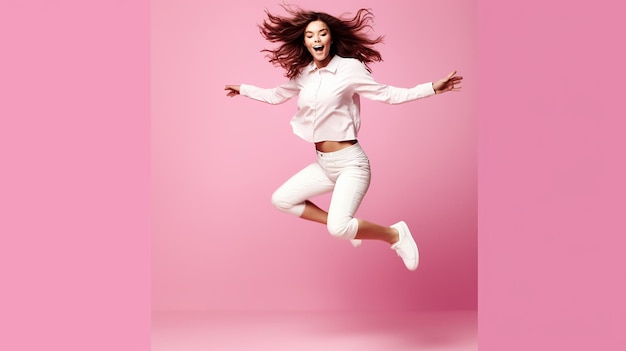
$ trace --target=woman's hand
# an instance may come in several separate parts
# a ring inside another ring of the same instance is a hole
[[[463,78],[460,76],[456,76],[457,71],[454,71],[447,76],[447,77],[440,80],[432,84],[436,94],[439,94],[450,91],[459,91],[461,88],[460,84]]]
[[[228,91],[227,94],[227,96],[232,97],[240,94],[240,85],[226,85],[224,90]]]

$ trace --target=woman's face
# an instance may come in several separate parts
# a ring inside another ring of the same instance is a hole
[[[330,31],[325,23],[319,20],[309,23],[305,29],[304,38],[304,44],[312,56],[315,63],[318,68],[325,67],[330,61],[331,35]]]

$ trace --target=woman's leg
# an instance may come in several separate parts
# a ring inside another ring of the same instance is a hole
[[[399,239],[399,235],[398,230],[392,227],[385,227],[362,219],[358,219],[358,229],[357,234],[355,238],[363,240],[379,240],[384,241],[390,244],[395,244]]]
[[[330,215],[326,214],[329,230],[333,235],[344,238],[354,239],[377,240],[384,241],[390,244],[396,243],[399,239],[398,232],[394,227],[387,227],[361,219],[354,218],[354,216],[369,187],[370,179],[370,173],[369,164],[363,163],[354,167],[350,167],[343,170],[337,178],[329,209]],[[312,218],[318,218],[322,216],[320,209],[316,209],[312,203],[305,212]]]
[[[309,220],[324,224],[327,224],[328,213],[320,208],[309,200],[305,200],[305,207],[304,211],[300,217]]]
[[[384,227],[380,225],[360,219],[357,219],[358,223],[358,230],[355,239],[375,240],[379,240],[387,242],[390,244],[395,244],[398,240],[398,231],[391,227]],[[306,206],[301,218],[325,224],[327,224],[329,214],[310,201],[306,200]]]
[[[385,241],[390,244],[392,249],[401,257],[406,267],[410,270],[415,270],[419,262],[419,252],[407,225],[402,221],[389,227],[385,227],[362,219],[353,218],[369,186],[369,170],[351,168],[343,171],[337,180],[331,201],[327,220],[329,231],[332,235],[344,238],[352,239],[353,245],[355,240],[359,243],[361,239]]]
[[[334,188],[334,182],[328,178],[325,173],[317,163],[313,163],[303,169],[294,175],[278,188],[272,196],[272,204],[280,210],[310,220],[325,224],[327,220],[327,213],[312,203],[308,199],[314,196],[329,192]]]
[[[344,152],[335,153],[329,158],[325,158],[326,169],[331,179],[335,177],[336,181],[328,213],[327,224],[329,232],[333,235],[343,238],[351,239],[353,245],[358,247],[361,239],[380,240],[391,244],[391,248],[401,257],[408,270],[414,270],[418,267],[419,257],[418,250],[407,225],[402,221],[387,227],[383,226],[361,219],[353,218],[369,187],[371,177],[369,160],[359,145],[355,144],[351,147],[346,148]]]

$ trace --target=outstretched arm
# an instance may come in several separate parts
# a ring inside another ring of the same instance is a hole
[[[349,61],[346,70],[349,70],[349,74],[353,82],[354,91],[365,98],[390,104],[398,104],[407,102],[450,91],[457,91],[461,89],[460,83],[463,78],[456,75],[456,71],[454,71],[444,78],[434,82],[423,83],[411,88],[402,88],[379,83],[372,77],[363,64],[357,61]]]
[[[224,89],[227,91],[227,96],[232,97],[238,95],[246,96],[253,99],[271,104],[280,104],[288,100],[299,93],[299,89],[296,82],[291,80],[281,85],[270,89],[262,88],[247,84],[235,85],[226,85]]]
[[[451,72],[448,76],[438,81],[433,83],[433,88],[436,94],[439,94],[450,91],[460,91],[462,87],[459,85],[462,81],[463,77],[461,76],[456,76],[456,70]]]

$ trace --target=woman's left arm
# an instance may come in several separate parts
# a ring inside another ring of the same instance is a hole
[[[430,82],[417,85],[411,88],[402,88],[379,83],[373,78],[361,62],[353,63],[348,69],[353,81],[354,91],[365,98],[390,104],[398,104],[408,102],[449,91],[457,91],[461,89],[460,84],[462,77],[456,75],[456,70],[446,77],[436,82]]]

